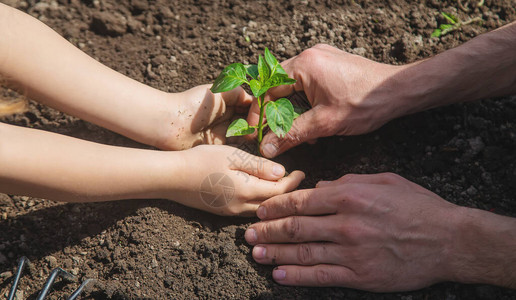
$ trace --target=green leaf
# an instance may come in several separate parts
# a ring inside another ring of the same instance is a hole
[[[226,67],[220,74],[215,81],[213,85],[210,90],[214,93],[218,93],[228,91],[233,89],[248,81],[247,80],[246,75],[246,70],[243,64],[239,63],[235,63]]]
[[[441,16],[442,15],[447,19],[449,23],[454,24],[458,23],[459,20],[458,19],[455,15],[446,13],[445,12],[441,12]]]
[[[249,85],[251,90],[253,94],[256,98],[260,97],[262,95],[259,92],[262,86],[261,82],[257,80],[253,79],[254,80],[251,80]]]
[[[440,37],[441,35],[441,29],[436,29],[432,32],[431,37]]]
[[[266,113],[267,123],[272,131],[279,137],[283,138],[291,129],[294,117],[294,109],[292,104],[289,100],[285,98],[281,98],[273,102],[269,102],[266,108]]]
[[[251,134],[256,130],[254,128],[250,128],[246,120],[242,119],[238,119],[234,121],[229,125],[229,126],[226,133],[226,137],[237,136],[241,136]]]
[[[264,86],[266,86],[269,88],[270,88],[282,85],[288,85],[296,83],[296,80],[288,77],[288,75],[280,74],[276,74],[270,78],[265,84]]]
[[[262,56],[260,54],[258,62],[258,70],[260,78],[260,80],[262,83],[266,82],[269,78],[271,74],[269,67],[267,65],[264,60]]]
[[[442,34],[444,34],[449,31],[450,31],[450,29],[454,28],[454,25],[448,24],[441,24],[440,27],[441,32],[442,30]]]
[[[288,77],[288,75],[280,74],[277,73],[266,81],[262,86],[258,93],[259,96],[255,96],[258,97],[265,93],[271,88],[282,85],[288,85],[293,84],[297,82],[296,80]]]
[[[255,97],[259,97],[267,92],[270,87],[268,86],[262,86],[260,90],[259,90],[257,94],[259,95],[257,96]]]
[[[256,65],[250,64],[252,65],[246,65],[244,66],[246,69],[247,74],[254,79],[258,80],[259,73],[258,70],[258,66]]]
[[[265,48],[265,52],[264,53],[265,59],[270,69],[271,73],[271,77],[275,75],[276,74],[282,74],[287,75],[287,74],[283,68],[281,66],[277,60],[271,53],[268,48]]]
[[[278,63],[276,70],[276,74],[287,75],[288,75],[281,65],[279,64]]]

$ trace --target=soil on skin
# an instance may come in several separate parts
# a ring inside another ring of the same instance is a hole
[[[294,1],[254,1],[232,0],[213,1],[71,0],[18,1],[2,0],[43,21],[83,51],[110,67],[132,78],[165,91],[179,92],[199,84],[212,82],[225,65],[235,62],[255,63],[258,54],[268,47],[282,61],[318,43],[326,43],[379,62],[402,64],[428,57],[461,44],[482,33],[495,29],[516,19],[516,2],[486,0],[483,6],[466,12],[457,7],[457,1]],[[215,298],[260,299],[278,298],[361,299],[516,299],[516,291],[493,286],[444,283],[413,292],[377,294],[342,288],[308,288],[279,286],[271,278],[272,267],[255,264],[243,236],[246,227],[257,219],[219,217],[163,200],[132,200],[107,203],[66,204],[40,199],[0,194],[0,298],[10,286],[17,259],[25,254],[32,263],[20,282],[20,297],[34,299],[52,269],[58,266],[77,275],[80,280],[96,278],[98,283],[83,294],[86,299],[211,299]],[[489,210],[502,215],[516,217],[515,189],[516,175],[516,97],[449,106],[398,119],[371,134],[357,137],[336,137],[321,139],[317,144],[301,146],[278,158],[290,169],[301,169],[308,175],[300,188],[312,188],[318,180],[334,180],[347,173],[395,172],[427,188],[455,204]],[[116,134],[32,102],[29,111],[22,115],[5,118],[4,122],[56,132],[101,143],[134,147],[145,147]],[[474,24],[440,38],[430,38],[431,33],[442,20],[441,11],[457,14],[463,21],[480,15],[485,22]],[[69,295],[80,283],[59,282],[52,293],[52,300]],[[476,1],[463,0],[462,5],[471,8]]]

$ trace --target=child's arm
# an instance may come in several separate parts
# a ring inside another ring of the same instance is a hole
[[[93,59],[72,45],[50,28],[31,16],[0,3],[0,76],[35,100],[59,110],[99,125],[146,144],[169,150],[185,149],[200,143],[224,143],[225,127],[219,124],[228,119],[233,111],[234,107],[248,105],[252,100],[241,88],[224,94],[213,95],[206,86],[199,86],[183,93],[171,94],[163,92],[140,83],[112,70]]]
[[[86,202],[125,199],[162,198],[174,200],[188,206],[223,215],[253,214],[260,202],[272,196],[293,190],[305,176],[302,172],[296,171],[283,178],[285,170],[282,166],[262,158],[256,157],[229,146],[200,146],[186,151],[158,151],[117,147],[98,144],[39,130],[24,128],[0,123],[0,191],[10,194],[25,195],[69,202]],[[220,202],[210,205],[206,204],[215,199],[214,196],[221,196],[229,203],[221,206]],[[212,181],[223,177],[227,179],[221,183]],[[241,159],[243,154],[247,159]]]

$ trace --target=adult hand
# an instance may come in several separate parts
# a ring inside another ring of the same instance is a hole
[[[159,148],[166,150],[180,150],[187,149],[200,144],[225,144],[226,139],[225,135],[231,119],[236,112],[245,112],[251,104],[252,98],[240,87],[234,89],[228,92],[213,94],[210,90],[211,85],[201,85],[180,93],[167,95],[168,99],[164,102],[167,109],[163,112],[158,133],[160,137],[157,144]]]
[[[398,116],[395,107],[388,105],[391,99],[395,99],[396,86],[392,84],[384,85],[385,81],[402,67],[398,67],[374,62],[359,56],[350,54],[333,47],[321,44],[309,49],[281,64],[289,75],[297,80],[297,84],[277,87],[271,90],[266,99],[274,99],[287,96],[296,91],[304,91],[312,107],[295,120],[291,130],[284,139],[278,138],[274,133],[270,132],[265,136],[261,144],[261,153],[267,157],[273,157],[301,143],[314,140],[320,137],[336,135],[356,135],[366,133],[378,128],[388,121]],[[255,100],[248,115],[248,121],[252,126],[258,123],[259,109]]]
[[[253,155],[234,147],[219,145],[201,145],[180,153],[180,172],[175,173],[172,187],[167,198],[174,200],[188,206],[200,209],[221,215],[239,215],[252,216],[261,202],[268,198],[294,190],[304,178],[304,173],[300,171],[294,171],[285,177],[285,170],[283,166],[264,158]]]
[[[281,265],[273,271],[273,277],[279,284],[303,286],[340,286],[377,292],[404,291],[418,289],[440,281],[479,282],[510,286],[516,286],[516,279],[510,267],[503,267],[505,259],[512,267],[516,262],[514,251],[514,241],[503,242],[509,238],[501,236],[508,234],[514,238],[515,220],[477,210],[459,207],[444,200],[435,194],[397,175],[388,173],[372,175],[347,175],[334,182],[320,182],[317,189],[295,191],[291,193],[274,197],[262,203],[256,213],[263,221],[252,225],[245,233],[246,241],[255,246],[252,253],[255,260],[263,264]]]

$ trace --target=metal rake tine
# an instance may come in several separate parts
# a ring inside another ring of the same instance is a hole
[[[18,286],[22,271],[26,264],[28,264],[30,261],[24,256],[22,256],[19,260],[19,262],[17,270],[11,289],[7,298],[7,300],[13,300]]]
[[[74,276],[60,268],[55,268],[47,279],[43,288],[38,295],[39,296],[35,299],[38,300],[44,300],[47,295],[57,276],[60,276],[67,280],[74,280]]]
[[[79,288],[77,288],[67,300],[74,300],[80,295],[83,290],[89,283],[94,281],[94,279],[85,279],[87,280],[83,281]]]

